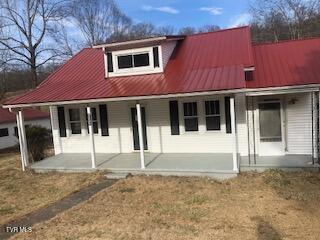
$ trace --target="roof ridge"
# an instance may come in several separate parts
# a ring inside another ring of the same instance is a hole
[[[316,40],[320,40],[320,37],[309,37],[307,38],[297,39],[281,40],[277,42],[272,42],[256,43],[252,43],[253,46],[270,45],[273,45],[287,43],[294,42],[303,41]]]
[[[204,32],[191,34],[186,36],[186,37],[190,37],[200,35],[204,35],[217,33],[227,31],[231,31],[240,29],[245,28],[250,28],[247,24],[246,26],[242,26],[230,28],[227,28],[214,31],[208,32]]]

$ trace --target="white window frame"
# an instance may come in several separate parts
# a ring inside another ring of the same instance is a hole
[[[199,133],[200,131],[199,121],[200,121],[199,111],[198,100],[195,100],[191,99],[189,100],[183,101],[181,105],[182,107],[182,116],[183,128],[183,132],[186,133]],[[186,104],[187,103],[196,103],[197,109],[197,115],[191,116],[185,116],[184,109],[184,104]],[[198,126],[198,130],[190,131],[191,130],[186,130],[185,121],[185,119],[191,119],[193,118],[197,118]]]
[[[67,117],[69,132],[71,136],[78,136],[82,134],[82,121],[81,114],[82,116],[81,107],[69,107],[65,110],[67,110]],[[72,110],[73,109],[78,110],[79,112],[79,120],[73,121],[70,119],[70,110]],[[80,123],[80,133],[78,134],[72,133],[72,123]]]
[[[163,72],[162,50],[161,45],[155,45],[157,46],[146,47],[142,48],[130,49],[115,51],[111,52],[112,56],[113,66],[113,72],[109,72],[108,75],[109,77],[118,76],[122,76],[137,75],[155,73]],[[135,67],[129,68],[119,69],[118,62],[118,57],[120,56],[133,55],[141,54],[145,54],[146,53],[150,54],[149,55],[149,66]],[[153,51],[153,47],[158,47],[159,55],[159,67],[154,67]],[[107,62],[105,66],[107,70]]]
[[[95,120],[92,119],[93,124],[94,123],[96,122],[97,124],[98,132],[93,134],[98,135],[102,134],[101,133],[100,118],[100,114],[99,107],[97,106],[90,106],[91,109],[94,108],[96,109],[96,115],[97,119]],[[87,128],[86,134],[87,133],[89,136],[88,130],[89,132],[88,128],[89,124],[88,126],[88,121],[86,116],[85,119],[85,124]]]
[[[205,130],[208,132],[221,132],[222,128],[222,116],[221,111],[222,111],[220,99],[204,99],[203,102],[203,110],[204,116]],[[207,123],[206,118],[209,117],[219,117],[220,119],[220,129],[214,130],[208,130],[207,127]],[[210,101],[214,101],[218,102],[219,106],[219,114],[208,114],[208,115],[206,114],[205,103],[208,102],[212,102]]]

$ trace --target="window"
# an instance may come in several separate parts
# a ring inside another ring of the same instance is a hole
[[[98,132],[98,126],[97,113],[96,108],[91,108],[92,118],[93,126],[93,130],[96,135]],[[86,113],[86,118],[88,133],[89,133],[88,115]]]
[[[197,106],[197,102],[187,102],[189,103],[184,103],[184,119],[185,131],[198,131],[198,119]]]
[[[80,109],[69,109],[69,121],[72,134],[81,134],[81,122],[80,113]]]
[[[253,71],[245,71],[245,81],[253,81],[254,80],[253,77],[254,79],[253,75]]]
[[[211,130],[220,130],[220,108],[219,101],[217,100],[213,101],[205,101],[205,106],[206,124],[206,129],[210,131]]]
[[[4,137],[9,136],[8,128],[1,128],[0,131],[0,137]]]
[[[125,55],[116,57],[118,58],[118,68],[120,69],[124,69],[136,67],[141,67],[148,66],[150,65],[149,58],[149,53],[139,53],[141,54]]]

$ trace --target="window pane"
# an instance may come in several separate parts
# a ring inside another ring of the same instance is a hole
[[[121,69],[128,68],[132,68],[133,66],[132,59],[132,55],[127,55],[125,56],[118,56],[118,68]]]
[[[78,109],[69,109],[69,117],[70,121],[80,121],[80,110]]]
[[[194,118],[189,118],[185,119],[185,131],[198,131],[198,118],[196,117]]]
[[[145,54],[138,54],[133,56],[134,58],[134,67],[149,66],[149,54],[147,53],[143,53]]]
[[[206,101],[205,104],[205,109],[206,115],[218,115],[220,114],[220,110],[219,101]]]
[[[280,141],[282,140],[281,131],[281,118],[280,107],[280,103],[264,103],[259,105],[260,131],[260,136],[261,140],[272,141]]]
[[[197,116],[197,103],[195,102],[192,102],[188,103],[184,103],[184,116]]]
[[[0,129],[0,137],[5,137],[9,135],[8,128],[4,128]]]
[[[96,133],[98,133],[98,123],[97,122],[93,122],[93,127],[94,133],[98,134]]]
[[[81,123],[77,122],[76,123],[72,123],[70,124],[71,126],[71,130],[72,134],[81,134]]]
[[[209,117],[206,117],[206,122],[207,130],[220,130],[220,116],[213,116]]]

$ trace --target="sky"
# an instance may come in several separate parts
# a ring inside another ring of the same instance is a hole
[[[217,25],[223,28],[233,27],[246,24],[249,22],[250,18],[248,11],[249,0],[157,0],[116,0],[116,1],[123,12],[133,19],[134,23],[145,22],[150,22],[157,26],[164,26],[171,25],[177,30],[183,27],[189,26],[194,27],[200,27],[204,25],[212,24]]]

